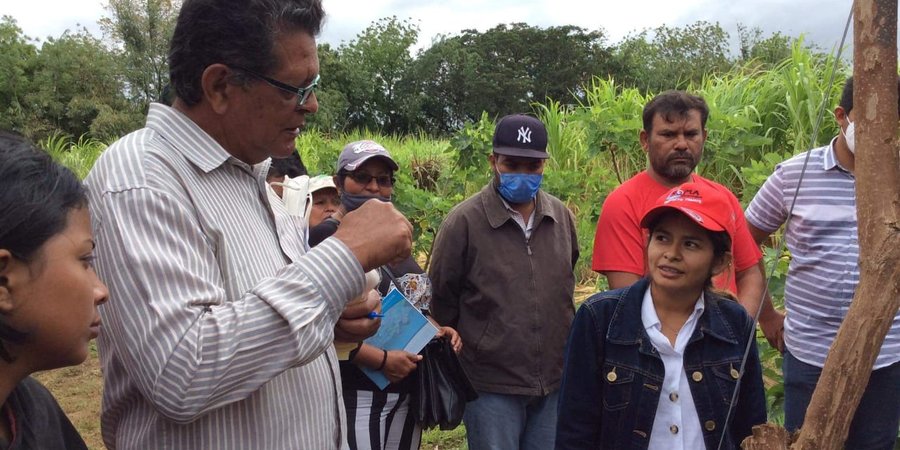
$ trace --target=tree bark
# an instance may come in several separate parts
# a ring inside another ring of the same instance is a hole
[[[854,7],[854,114],[856,128],[856,149],[855,164],[860,280],[852,304],[831,348],[804,420],[804,425],[791,449],[841,449],[848,435],[850,424],[866,387],[876,358],[894,317],[900,308],[900,158],[898,136],[897,11],[897,0],[855,0]],[[776,425],[767,424],[753,429],[755,433],[741,444],[743,449],[785,450],[788,433]]]
[[[855,168],[859,248],[860,280],[852,304],[832,346],[806,414],[799,438],[791,449],[841,449],[847,437],[852,419],[868,382],[873,365],[894,317],[900,307],[900,156],[898,152],[897,23],[897,0],[856,0],[854,7],[854,115],[856,126],[856,145]]]
[[[791,442],[790,440],[791,436],[782,426],[769,423],[754,426],[752,430],[752,435],[744,440],[741,446],[742,450],[788,450]]]

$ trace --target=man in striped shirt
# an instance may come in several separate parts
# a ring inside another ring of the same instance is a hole
[[[365,317],[379,301],[371,296],[362,308],[344,309],[347,302],[363,293],[365,271],[410,255],[411,225],[388,203],[370,202],[344,217],[339,232],[310,251],[304,235],[279,203],[270,206],[264,185],[270,156],[288,156],[306,117],[319,108],[314,93],[319,71],[315,39],[324,16],[320,0],[186,0],[179,15],[169,54],[171,81],[177,96],[173,106],[151,105],[145,127],[118,140],[102,155],[86,180],[96,237],[98,273],[109,283],[111,302],[101,312],[104,322],[99,344],[105,382],[101,428],[106,446],[111,449],[336,449],[344,443],[346,429],[337,360],[332,343],[336,333],[343,341],[358,341],[374,332],[379,322]]]
[[[840,103],[833,113],[841,131],[828,145],[798,155],[778,165],[745,211],[751,233],[759,244],[768,240],[770,234],[785,225],[784,235],[791,258],[785,289],[784,352],[783,367],[785,395],[785,427],[792,431],[801,426],[814,389],[829,350],[849,307],[859,280],[857,225],[854,166],[853,86],[851,77],[845,85]],[[847,449],[893,449],[900,420],[900,313],[898,313],[877,357],[870,380],[853,420],[846,445]],[[808,156],[801,185],[800,178]],[[799,183],[796,202],[791,210]]]

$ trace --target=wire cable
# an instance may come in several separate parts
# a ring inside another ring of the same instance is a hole
[[[765,286],[756,312],[753,317],[753,324],[750,337],[745,348],[740,367],[740,372],[733,392],[725,422],[717,449],[721,450],[730,422],[733,410],[745,370],[746,363],[750,350],[756,339],[756,326],[766,298],[771,280],[774,275],[778,262],[779,257],[783,254],[787,239],[782,239],[777,252],[766,279]],[[822,95],[822,100],[812,134],[810,145],[814,145],[818,138],[819,131],[829,99],[829,94],[833,86],[840,59],[853,15],[853,7],[852,2],[840,43],[837,48],[828,84]],[[792,216],[809,161],[811,152],[807,152],[793,196],[787,217]],[[785,227],[786,232],[789,224],[786,220]]]

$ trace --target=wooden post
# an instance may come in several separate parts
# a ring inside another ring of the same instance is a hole
[[[856,148],[855,165],[860,275],[860,280],[852,304],[832,346],[807,412],[799,438],[791,449],[841,449],[848,435],[850,424],[868,382],[874,362],[900,304],[900,156],[898,152],[897,24],[897,0],[856,0],[854,7],[854,102],[853,111],[856,127]]]

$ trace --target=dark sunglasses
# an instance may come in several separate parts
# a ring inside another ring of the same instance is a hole
[[[351,178],[355,182],[363,186],[368,185],[374,178],[378,186],[383,187],[392,187],[396,180],[393,176],[387,175],[383,175],[375,176],[365,172],[350,172],[346,175]]]
[[[297,96],[297,107],[303,107],[314,92],[320,81],[320,75],[317,74],[311,83],[305,87],[295,87],[291,85],[271,78],[251,70],[238,66],[232,66],[232,67],[264,81],[268,84],[283,91],[289,92]]]

